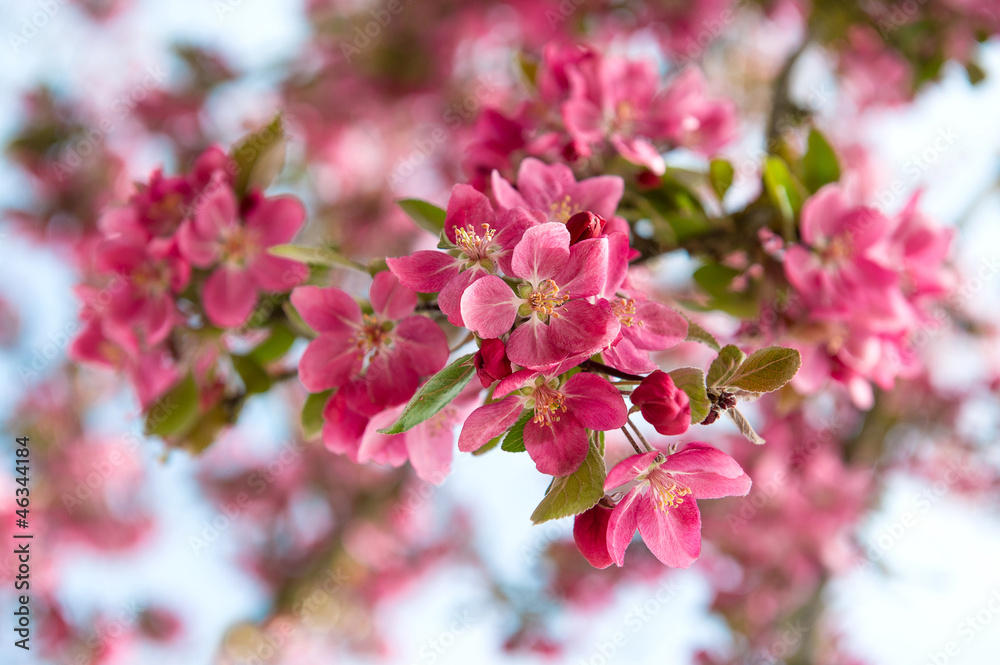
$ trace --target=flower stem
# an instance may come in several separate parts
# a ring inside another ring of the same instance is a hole
[[[644,454],[644,452],[639,446],[635,440],[624,426],[620,429],[623,432],[637,454]]]
[[[627,424],[632,428],[634,432],[648,452],[654,452],[654,450],[630,418],[627,418]]]

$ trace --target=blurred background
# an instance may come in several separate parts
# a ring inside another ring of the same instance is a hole
[[[407,3],[386,27],[377,22],[378,3],[240,0],[108,1],[38,0],[0,6],[0,135],[6,147],[0,170],[0,411],[8,460],[15,436],[30,435],[32,450],[32,651],[13,648],[11,562],[3,559],[2,663],[505,663],[756,663],[988,664],[1000,653],[1000,545],[996,385],[1000,359],[994,339],[970,343],[969,330],[934,331],[922,353],[929,369],[919,389],[898,388],[888,399],[898,413],[936,414],[933,427],[903,417],[867,434],[904,452],[851,465],[809,466],[813,492],[768,491],[769,465],[760,462],[750,498],[722,500],[706,523],[706,555],[688,571],[668,570],[634,545],[626,568],[592,571],[575,551],[569,519],[533,527],[527,517],[548,484],[524,455],[456,456],[451,475],[439,488],[415,479],[407,468],[357,467],[300,436],[296,411],[304,395],[296,384],[249,399],[236,425],[198,457],[144,436],[140,404],[119,376],[69,364],[66,349],[81,329],[74,287],[88,270],[84,252],[99,212],[157,169],[178,173],[208,144],[230,145],[283,110],[288,129],[288,161],[273,190],[299,194],[310,211],[309,240],[333,242],[359,261],[431,245],[392,203],[409,195],[444,204],[451,184],[471,178],[464,151],[483,107],[506,104],[518,83],[517,46],[535,54],[548,40],[582,34],[619,52],[641,55],[672,49],[676,60],[697,59],[713,89],[732,98],[741,112],[741,138],[724,151],[735,165],[759,158],[774,79],[810,24],[815,39],[799,58],[789,92],[843,153],[860,164],[871,199],[895,211],[919,188],[925,213],[960,230],[951,253],[976,330],[994,325],[1000,296],[1000,198],[996,193],[1000,145],[1000,43],[975,44],[974,65],[942,57],[932,73],[918,69],[904,86],[855,64],[876,55],[850,53],[826,3],[568,3],[570,18],[553,21],[559,3]],[[787,451],[809,439],[853,436],[854,421],[835,418],[824,427],[789,424],[763,409],[752,413],[759,430],[789,428]],[[678,251],[649,268],[665,293],[689,290],[693,259]],[[0,469],[0,536],[7,551],[13,519],[14,465]],[[749,200],[760,185],[755,167],[737,170],[735,197]],[[731,316],[710,313],[702,323],[722,332],[736,329]],[[699,158],[679,153],[667,161],[683,167]],[[705,362],[697,349],[680,349],[677,357]],[[447,144],[431,138],[436,127],[449,129]]]

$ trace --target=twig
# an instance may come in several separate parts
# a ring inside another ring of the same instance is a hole
[[[583,371],[597,372],[616,377],[624,380],[631,381],[641,382],[645,377],[621,371],[604,364],[591,360],[585,360],[580,366]]]
[[[773,155],[780,139],[785,119],[795,108],[790,96],[791,77],[798,60],[810,42],[810,37],[808,33],[797,48],[789,56],[783,65],[774,82],[774,96],[766,130],[767,152]]]

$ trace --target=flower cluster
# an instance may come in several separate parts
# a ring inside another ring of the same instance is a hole
[[[870,407],[872,396],[871,381],[883,389],[891,388],[897,375],[911,375],[916,367],[913,335],[921,326],[934,324],[930,307],[944,298],[953,286],[953,274],[944,266],[954,232],[940,227],[918,209],[919,197],[914,196],[900,213],[890,218],[877,209],[857,204],[842,186],[831,183],[817,192],[803,205],[800,228],[801,242],[787,247],[783,257],[785,274],[795,291],[799,305],[806,311],[810,322],[802,337],[826,336],[824,345],[800,343],[805,365],[795,379],[797,388],[812,393],[830,376],[846,384],[856,404]]]
[[[650,359],[650,353],[669,349],[687,338],[688,323],[679,313],[646,297],[628,279],[628,262],[633,257],[626,223],[615,215],[624,186],[620,178],[605,176],[577,181],[569,167],[528,158],[523,162],[513,185],[495,171],[491,176],[493,199],[465,185],[455,186],[443,222],[441,251],[426,250],[387,261],[402,286],[437,295],[437,304],[452,323],[472,330],[480,346],[472,361],[482,386],[491,390],[486,404],[472,411],[463,424],[457,447],[464,452],[476,452],[507,434],[504,449],[527,451],[539,472],[559,478],[581,473],[588,457],[603,447],[603,432],[633,427],[637,456],[621,461],[598,488],[593,501],[578,508],[578,546],[594,565],[622,564],[625,549],[637,528],[656,556],[668,566],[688,566],[700,552],[700,525],[694,499],[747,493],[750,480],[728,456],[706,444],[691,444],[676,453],[664,442],[662,451],[649,444],[630,419],[624,396],[661,435],[685,433],[693,419],[688,395]],[[302,377],[310,391],[331,387],[336,382],[315,382],[304,358]],[[613,491],[632,482],[638,483],[627,492]],[[333,423],[343,423],[342,416],[329,412]],[[341,439],[326,433],[327,446]],[[603,454],[596,457],[603,478]],[[306,321],[320,320],[305,310]],[[352,438],[363,436],[359,426]]]
[[[307,265],[266,253],[269,247],[290,241],[305,222],[305,210],[296,198],[285,196],[266,198],[255,189],[240,199],[234,189],[235,164],[220,148],[212,147],[200,155],[187,175],[170,177],[157,170],[146,184],[139,185],[125,206],[108,209],[100,219],[90,258],[92,283],[77,287],[84,306],[81,316],[86,325],[69,350],[73,359],[115,368],[127,374],[145,408],[180,378],[179,345],[175,330],[188,326],[200,329],[240,327],[248,322],[260,292],[285,293],[308,277]]]
[[[618,156],[659,176],[666,170],[661,151],[681,147],[709,156],[734,139],[738,130],[735,106],[729,101],[710,97],[702,72],[693,66],[678,71],[664,88],[654,62],[607,55],[596,49],[575,44],[551,44],[545,48],[536,76],[537,96],[522,102],[511,115],[492,108],[480,117],[466,163],[474,184],[483,182],[493,169],[509,173],[512,155],[519,152],[571,163],[587,159],[603,159]]]
[[[376,430],[391,423],[399,412],[388,408],[398,406],[410,399],[423,379],[441,370],[448,358],[447,338],[438,324],[428,317],[414,314],[418,295],[401,284],[392,273],[384,271],[375,275],[370,290],[371,313],[365,313],[349,294],[338,288],[300,287],[293,291],[291,300],[302,317],[319,335],[308,346],[299,364],[299,378],[310,392],[335,391],[324,406],[323,439],[329,449],[361,462],[372,460],[400,465],[409,458],[422,477],[441,483],[450,463],[452,440],[450,429],[441,417],[392,442],[383,441]]]

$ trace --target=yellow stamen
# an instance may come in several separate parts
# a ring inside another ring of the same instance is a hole
[[[564,294],[560,295],[558,285],[551,279],[546,279],[540,283],[538,287],[528,296],[527,300],[529,305],[533,311],[542,314],[559,318],[559,314],[554,310],[569,300],[569,294]]]

